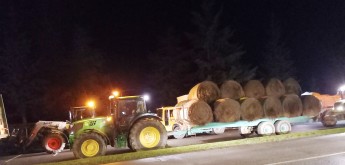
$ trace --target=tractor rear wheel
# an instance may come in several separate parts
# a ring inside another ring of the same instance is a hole
[[[76,158],[84,158],[98,156],[105,155],[106,153],[106,145],[104,140],[99,134],[95,133],[86,133],[79,136],[75,141],[73,145],[72,150]]]
[[[133,150],[145,150],[150,149],[163,148],[166,146],[167,142],[167,133],[165,128],[164,127],[158,120],[154,119],[142,119],[140,120],[134,124],[130,131],[129,136],[129,144]]]
[[[53,153],[57,153],[61,152],[64,148],[66,143],[65,140],[61,134],[57,133],[48,133],[50,134],[46,135],[43,141],[43,146],[46,152],[50,154]]]

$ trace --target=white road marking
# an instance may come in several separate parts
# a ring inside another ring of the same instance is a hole
[[[11,161],[21,156],[23,154],[19,154],[21,155],[18,155],[14,157],[13,158],[6,161],[4,162],[6,163]]]
[[[345,152],[338,152],[340,153],[336,153],[323,155],[312,157],[305,158],[293,160],[280,162],[275,163],[265,164],[266,165],[276,165],[290,163],[302,161],[307,160],[309,160],[321,158],[332,156],[338,155],[345,154]]]

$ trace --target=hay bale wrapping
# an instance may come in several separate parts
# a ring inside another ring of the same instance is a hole
[[[220,91],[218,87],[214,82],[210,81],[204,81],[200,83],[199,83],[192,88],[189,92],[188,97],[189,100],[194,100],[196,99],[205,101],[207,103],[212,103],[219,98],[220,94]]]
[[[262,83],[258,80],[250,80],[244,85],[243,89],[246,97],[253,98],[260,98],[264,96],[265,94],[265,89]]]
[[[296,80],[292,78],[289,78],[285,80],[284,79],[283,84],[285,88],[285,93],[288,94],[295,94],[299,96],[301,95],[302,90],[300,84]]]
[[[321,103],[319,99],[312,95],[304,95],[300,97],[302,102],[303,108],[302,112],[303,116],[314,116],[312,117],[319,115],[320,112],[322,107]]]
[[[220,122],[234,122],[240,120],[241,115],[240,104],[239,102],[233,99],[227,98],[225,99],[221,99],[217,100],[214,104],[214,109],[213,113],[214,115],[215,121]]]
[[[264,114],[263,109],[261,104],[257,99],[253,98],[247,98],[242,100],[241,101],[241,107],[240,105],[241,113],[241,119],[244,120],[251,121],[265,117],[264,116]]]
[[[284,95],[285,93],[285,89],[284,85],[279,79],[275,78],[271,78],[268,82],[265,87],[265,89],[267,96],[271,96],[280,97]]]
[[[281,97],[281,99],[283,110],[284,117],[296,117],[301,116],[303,107],[302,106],[302,102],[300,98],[297,95],[293,94],[288,94],[290,95],[285,95]]]
[[[211,107],[205,102],[201,100],[187,100],[181,102],[176,105],[173,114],[176,121],[187,122],[191,125],[204,125],[208,123],[213,121],[213,115]]]
[[[270,118],[275,118],[282,117],[283,115],[283,108],[280,99],[276,97],[272,96],[267,96],[269,97],[261,98],[260,101],[261,103],[263,108],[264,114],[265,117]]]
[[[243,97],[245,95],[241,85],[237,82],[233,80],[227,80],[222,84],[220,88],[221,98],[239,99]]]

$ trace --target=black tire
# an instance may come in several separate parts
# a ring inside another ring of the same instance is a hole
[[[79,137],[75,139],[72,149],[73,152],[75,157],[78,158],[85,158],[90,157],[101,156],[106,154],[106,146],[105,141],[99,134],[95,133],[86,133],[79,136]]]
[[[66,143],[65,139],[64,139],[63,135],[62,135],[58,133],[50,133],[44,137],[42,145],[46,152],[50,154],[55,153],[53,154],[61,152],[65,147]]]
[[[182,138],[186,137],[186,133],[183,133],[181,129],[180,126],[179,127],[178,125],[174,127],[173,131],[181,131],[182,133],[174,133],[173,136],[175,139],[184,139]]]
[[[163,148],[166,146],[167,142],[167,133],[165,127],[158,120],[149,118],[151,119],[142,119],[135,123],[131,129],[129,135],[129,143],[133,151],[134,150],[145,150],[152,149]]]

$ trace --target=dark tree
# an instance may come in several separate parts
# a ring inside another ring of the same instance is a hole
[[[30,115],[30,110],[34,110],[40,100],[40,96],[42,93],[43,80],[39,73],[39,65],[42,60],[40,56],[32,52],[32,43],[29,31],[24,20],[28,18],[24,16],[28,15],[18,8],[10,7],[6,19],[6,23],[3,27],[2,50],[0,54],[0,60],[2,63],[0,66],[1,79],[0,86],[0,92],[3,93],[6,104],[9,110],[17,112],[12,114],[19,116],[24,124],[28,122],[27,116]],[[36,113],[38,112],[31,111],[31,113]]]
[[[268,39],[263,56],[262,60],[260,61],[260,65],[262,69],[262,73],[263,73],[262,77],[266,78],[271,78],[275,77],[281,79],[285,79],[289,77],[294,77],[295,75],[295,69],[293,65],[293,61],[291,58],[289,49],[287,47],[282,39],[281,29],[279,25],[274,18],[272,18],[269,31],[268,32]]]
[[[184,43],[182,37],[172,30],[169,30],[166,35],[162,36],[159,40],[158,49],[149,56],[150,64],[152,71],[148,78],[149,80],[148,85],[153,89],[154,93],[154,97],[159,106],[168,105],[176,105],[176,97],[184,94],[188,94],[190,88],[195,82],[195,68],[192,61],[188,47],[188,44]]]
[[[57,74],[53,77],[50,89],[47,93],[46,100],[54,100],[50,102],[49,109],[53,109],[55,107],[60,107],[63,109],[57,110],[66,113],[69,107],[78,106],[84,106],[87,101],[91,99],[97,101],[97,109],[105,109],[105,102],[110,94],[111,88],[110,79],[103,66],[104,62],[103,53],[95,48],[92,47],[92,40],[89,36],[86,30],[78,26],[77,26],[72,36],[70,49],[64,54],[57,58],[59,61],[54,70],[52,70],[52,74]]]
[[[255,75],[255,68],[251,69],[244,67],[243,66],[240,60],[242,56],[245,52],[240,45],[233,42],[234,32],[227,26],[220,23],[221,19],[222,9],[221,9],[213,13],[214,6],[212,2],[208,1],[204,1],[201,7],[202,12],[193,12],[193,22],[197,30],[188,34],[193,44],[192,47],[194,55],[195,61],[198,67],[199,80],[211,80],[219,84],[228,79],[233,79],[242,81],[247,80],[251,78]]]

